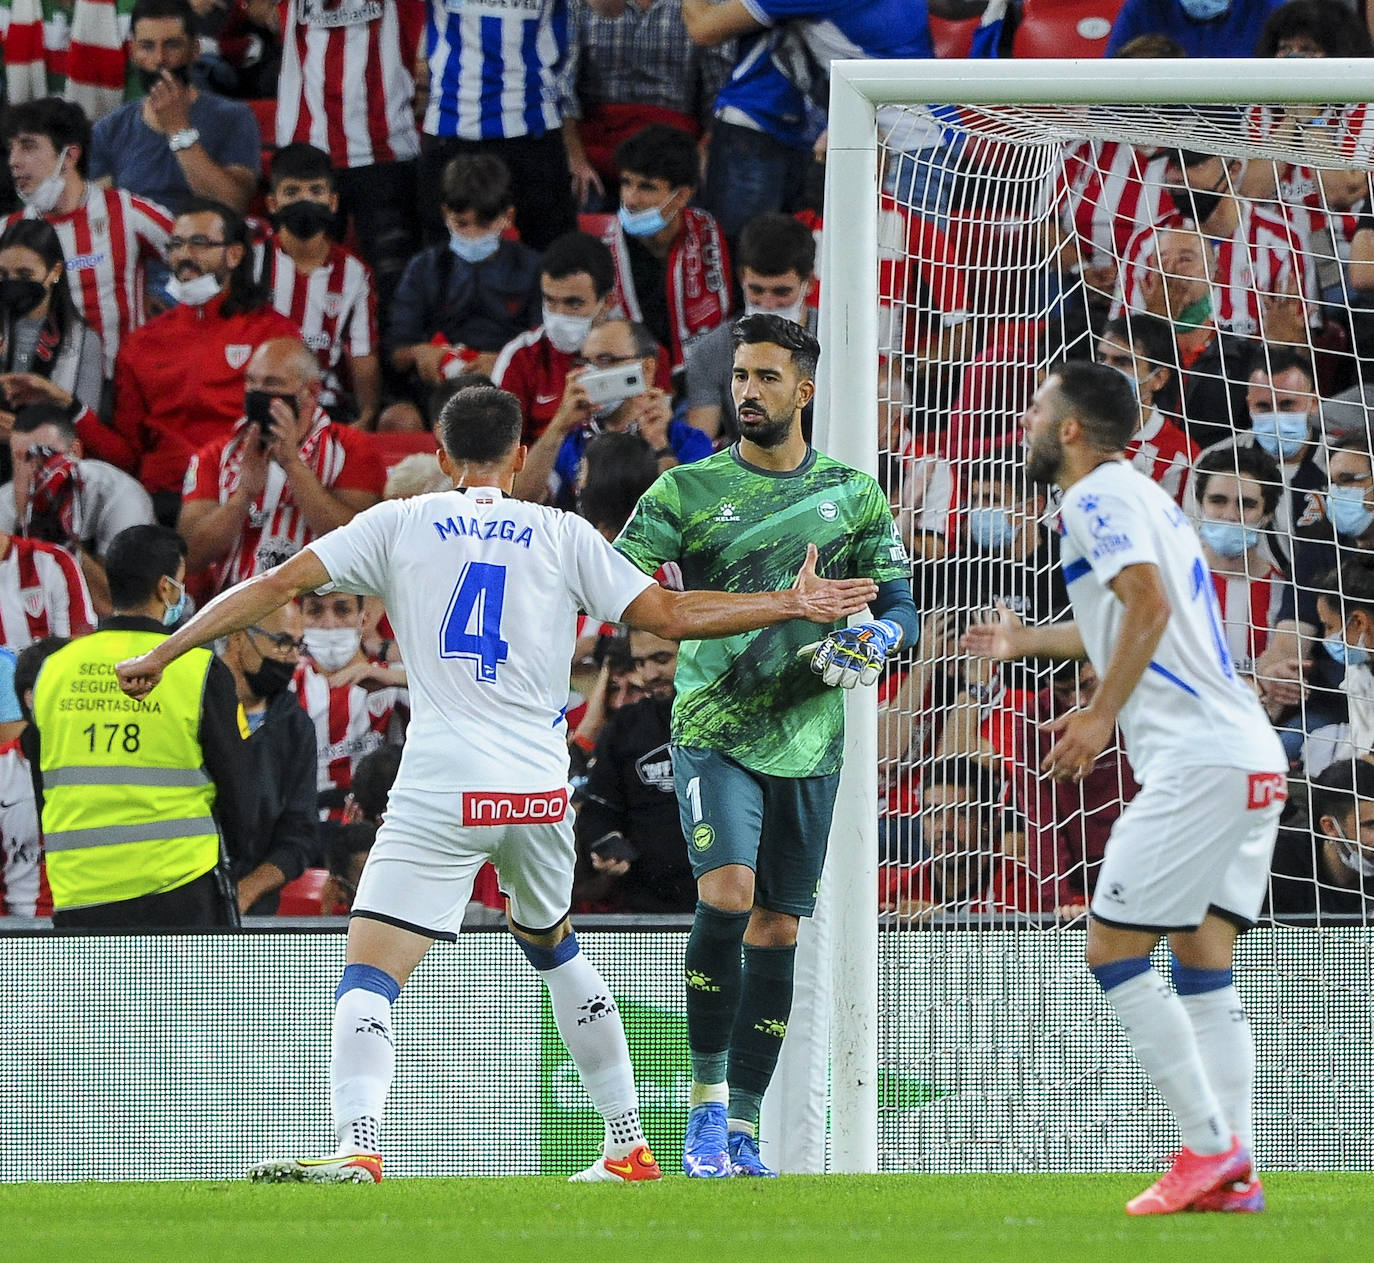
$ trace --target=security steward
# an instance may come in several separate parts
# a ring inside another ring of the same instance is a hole
[[[44,662],[35,687],[33,707],[43,794],[42,821],[55,929],[167,930],[235,925],[237,909],[221,861],[224,843],[238,841],[242,821],[243,751],[233,677],[208,649],[193,650],[173,666],[154,695],[136,702],[120,691],[113,664],[146,650],[179,620],[185,608],[185,543],[172,529],[141,524],[117,534],[108,547],[106,567],[114,613],[92,634],[71,642]]]

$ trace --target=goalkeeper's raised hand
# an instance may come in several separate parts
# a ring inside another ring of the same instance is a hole
[[[832,632],[821,641],[805,646],[797,652],[799,656],[809,656],[812,670],[821,676],[827,686],[851,689],[860,684],[875,685],[884,662],[899,649],[902,636],[901,627],[888,620],[875,620]]]

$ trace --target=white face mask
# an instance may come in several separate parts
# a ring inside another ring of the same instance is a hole
[[[1346,838],[1342,829],[1337,822],[1339,836],[1334,839],[1337,857],[1346,868],[1363,877],[1374,877],[1374,859],[1369,856],[1362,847]]]
[[[55,209],[65,188],[66,177],[62,167],[69,151],[65,148],[59,152],[57,164],[53,172],[36,186],[27,196],[21,192],[18,194],[28,210],[39,216],[46,215]]]
[[[575,316],[550,312],[545,306],[543,316],[544,332],[555,349],[565,354],[574,354],[579,352],[592,328],[593,316]]]
[[[805,295],[801,294],[795,303],[787,307],[769,309],[753,303],[745,302],[745,315],[770,314],[787,319],[805,327],[804,309],[805,303]]]
[[[213,273],[206,273],[186,281],[173,277],[167,282],[167,293],[180,305],[199,307],[210,301],[221,292],[221,283]]]
[[[322,671],[331,672],[339,670],[353,660],[359,650],[361,639],[361,630],[355,627],[339,628],[306,628],[303,634],[306,651]]]

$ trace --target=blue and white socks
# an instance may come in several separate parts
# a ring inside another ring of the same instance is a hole
[[[339,1152],[379,1152],[381,1119],[395,1068],[395,1047],[391,1024],[391,1006],[400,993],[400,984],[386,972],[370,965],[348,964],[336,991],[330,1071],[333,1124]]]

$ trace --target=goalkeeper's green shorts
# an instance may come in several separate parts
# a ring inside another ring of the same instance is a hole
[[[756,874],[755,905],[795,916],[810,916],[815,907],[840,774],[795,778],[774,776],[747,769],[716,749],[673,747],[673,766],[681,825],[695,878],[728,864],[743,864]]]

